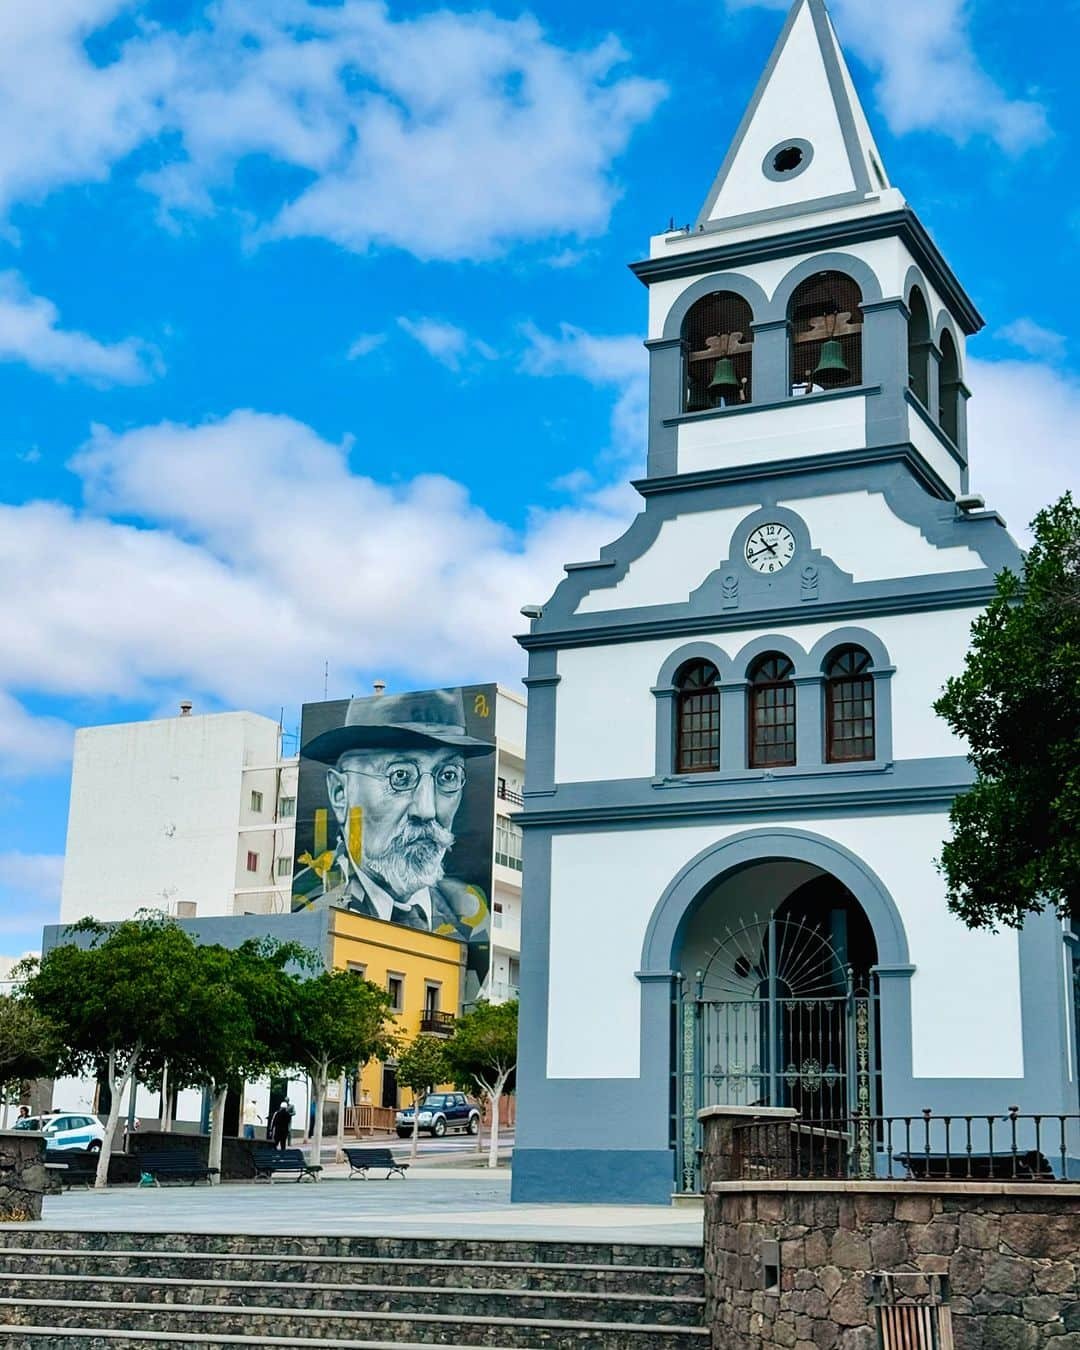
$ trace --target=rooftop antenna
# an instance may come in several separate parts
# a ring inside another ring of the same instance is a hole
[[[328,660],[324,664],[324,701],[328,700],[328,673],[329,675]]]

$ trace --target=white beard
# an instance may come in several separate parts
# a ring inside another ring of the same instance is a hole
[[[434,821],[426,825],[404,825],[380,854],[365,853],[362,862],[363,868],[377,876],[398,899],[406,899],[420,890],[437,885],[444,875],[443,865],[446,854],[455,842],[455,835]]]

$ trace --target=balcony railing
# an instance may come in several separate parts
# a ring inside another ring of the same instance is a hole
[[[421,1033],[439,1036],[448,1036],[453,1035],[456,1019],[453,1013],[427,1009],[421,1014],[420,1029]]]
[[[497,794],[498,798],[517,806],[524,806],[524,799],[521,794],[509,788],[503,783],[497,784]]]

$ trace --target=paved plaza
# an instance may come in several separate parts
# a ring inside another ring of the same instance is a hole
[[[42,1227],[72,1230],[185,1232],[317,1235],[322,1234],[431,1237],[462,1236],[501,1239],[699,1244],[702,1240],[701,1211],[664,1206],[510,1205],[510,1172],[429,1168],[418,1169],[405,1180],[346,1180],[342,1170],[315,1184],[281,1180],[270,1183],[227,1183],[217,1186],[166,1185],[159,1188],[114,1187],[103,1193],[78,1189],[45,1198]]]

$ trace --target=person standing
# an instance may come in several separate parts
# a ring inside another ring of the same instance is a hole
[[[287,1148],[289,1144],[292,1116],[288,1108],[288,1103],[283,1101],[278,1107],[273,1116],[271,1123],[273,1143],[276,1149],[283,1150]]]
[[[256,1101],[249,1098],[245,1103],[242,1121],[244,1138],[254,1140],[256,1136],[256,1128],[260,1118]]]

